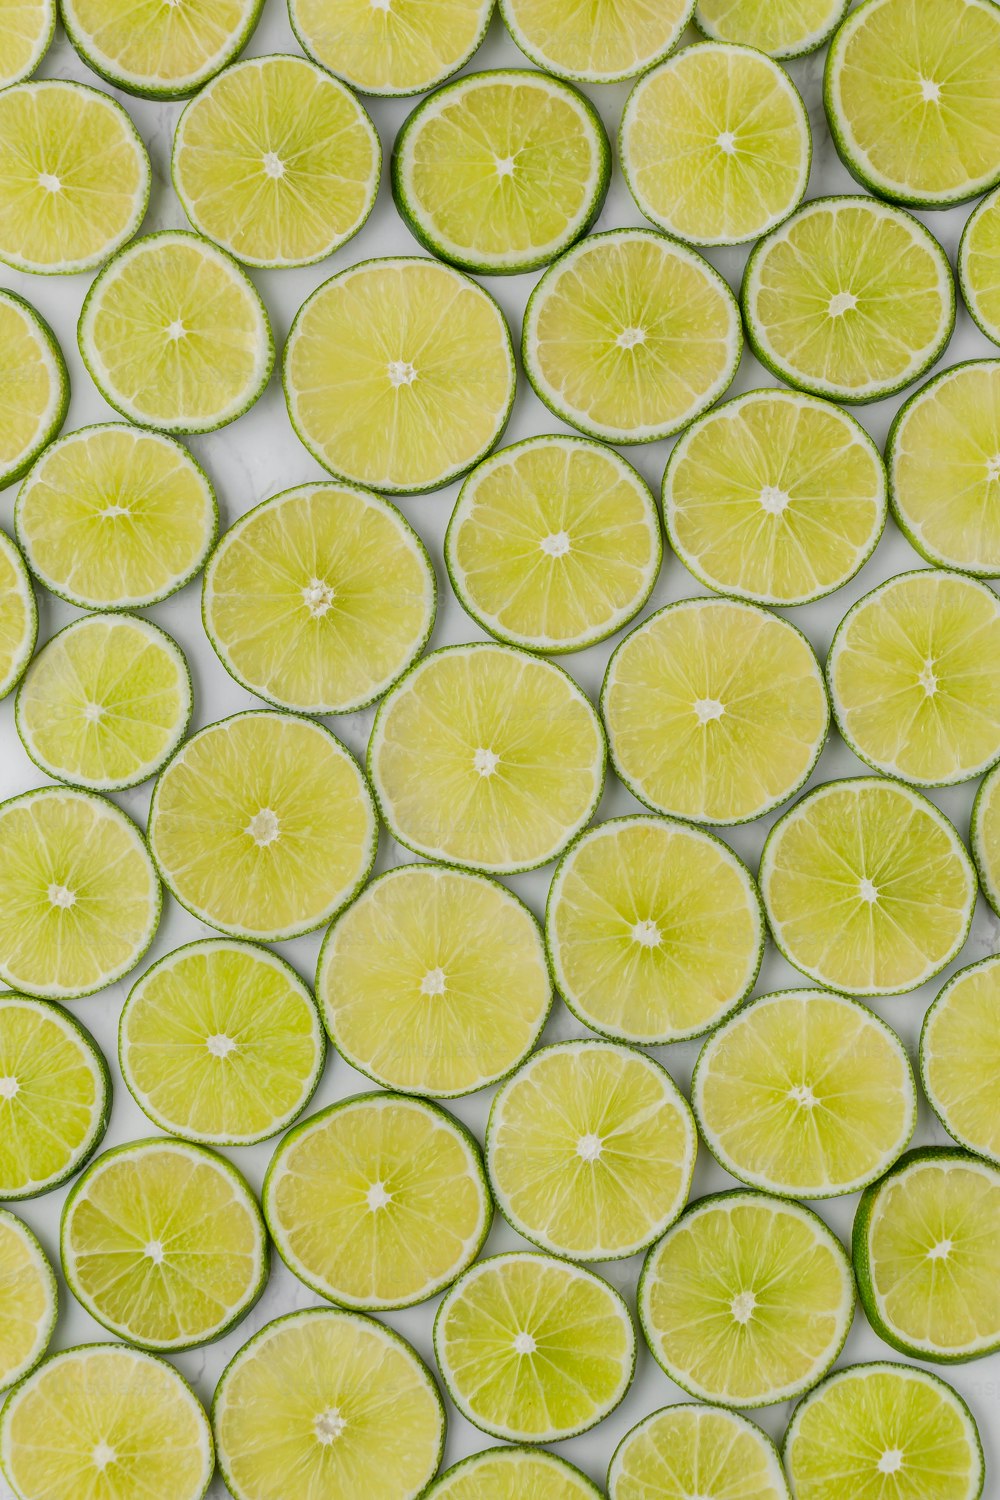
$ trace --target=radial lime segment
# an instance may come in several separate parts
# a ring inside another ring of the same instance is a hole
[[[262,503],[239,519],[223,537],[206,570],[203,592],[203,616],[208,636],[227,669],[249,690],[280,706],[316,714],[353,712],[383,694],[420,653],[431,631],[437,602],[433,566],[419,537],[393,505],[372,493],[331,483],[298,486]]]
[[[647,443],[673,434],[719,398],[734,378],[743,346],[739,314],[727,282],[694,251],[651,230],[619,229],[590,237],[564,254],[542,277],[528,301],[523,327],[522,354],[525,371],[537,394],[559,418],[591,435],[617,443]]]
[[[976,208],[967,221],[960,244],[957,268],[962,295],[969,312],[980,328],[993,343],[1000,343],[1000,188],[987,196]]]
[[[26,1225],[10,1213],[0,1209],[0,1390],[4,1390],[24,1377],[41,1359],[53,1333],[57,1312],[57,1291],[55,1277],[41,1246]]]
[[[69,402],[68,376],[59,346],[51,329],[31,305],[6,289],[0,289],[0,488],[20,478],[60,430]]]
[[[382,151],[373,124],[357,99],[343,84],[304,58],[284,55],[249,59],[234,65],[208,84],[185,109],[175,131],[171,173],[181,204],[194,227],[248,265],[278,267],[301,265],[323,259],[359,231],[371,210],[378,187]]]
[[[428,91],[470,60],[484,38],[493,11],[493,0],[452,0],[446,5],[428,5],[426,0],[392,0],[391,4],[372,5],[370,0],[338,0],[332,7],[327,0],[288,0],[292,30],[306,54],[364,94],[404,95]]]
[[[156,782],[150,811],[149,836],[154,858],[170,890],[194,915],[231,935],[277,941],[297,936],[327,922],[362,886],[376,854],[377,826],[370,790],[353,757],[325,727],[289,714],[255,710],[207,726],[183,745]]]
[[[135,95],[171,99],[193,93],[242,51],[257,23],[263,0],[198,0],[197,6],[167,7],[155,0],[62,0],[61,14],[68,36],[87,65],[113,84]]]
[[[778,58],[797,57],[816,50],[826,42],[844,16],[850,0],[768,0],[765,6],[758,0],[697,0],[694,22],[705,35],[714,39],[749,45]]]
[[[31,657],[37,634],[37,606],[28,573],[21,555],[5,532],[0,531],[0,699],[9,693],[21,677]]]
[[[951,337],[955,315],[954,278],[945,253],[928,231],[911,215],[868,197],[846,196],[811,200],[756,245],[747,264],[741,295],[749,343],[762,363],[789,384],[818,395],[855,403],[876,401],[915,381],[939,358]]]
[[[347,1311],[312,1308],[270,1322],[236,1354],[223,1373],[213,1402],[213,1422],[221,1472],[235,1500],[270,1500],[288,1492],[289,1475],[293,1473],[301,1495],[384,1496],[386,1500],[418,1500],[437,1471],[444,1445],[445,1414],[433,1377],[412,1348],[388,1328],[373,1320]]]
[[[421,862],[390,870],[373,882],[334,923],[320,953],[316,990],[325,1024],[338,1050],[352,1066],[387,1087],[418,1094],[446,1097],[468,1093],[497,1081],[519,1063],[537,1039],[550,1010],[551,984],[542,939],[535,916],[505,887],[482,876]]]
[[[56,17],[55,0],[0,0],[0,89],[22,81],[34,72],[52,41]]]
[[[650,596],[662,559],[660,525],[652,495],[638,473],[613,450],[584,439],[562,436],[531,438],[494,454],[474,470],[463,486],[446,535],[445,560],[457,596],[468,613],[496,637],[527,648],[554,653],[581,649],[611,634],[634,616]]]
[[[454,269],[428,259],[400,258],[365,261],[336,275],[311,294],[296,315],[284,352],[283,379],[290,420],[300,439],[316,460],[338,477],[392,493],[414,493],[442,487],[477,462],[500,437],[512,406],[516,381],[509,331],[499,306],[478,284]]]
[[[546,1451],[522,1447],[506,1447],[486,1450],[463,1460],[449,1468],[427,1492],[426,1500],[603,1500],[601,1493],[593,1483],[574,1466]]]
[[[748,392],[705,414],[683,434],[671,452],[663,482],[664,521],[672,547],[689,571],[708,588],[759,603],[782,607],[812,602],[844,585],[867,562],[881,535],[886,517],[886,477],[879,450],[861,425],[835,405],[797,392],[775,389]]]
[[[920,1071],[925,1094],[947,1131],[962,1145],[1000,1165],[1000,1097],[995,1083],[1000,1075],[1000,957],[993,956],[959,971],[950,979],[926,1013],[920,1039]]]
[[[137,424],[175,433],[202,433],[232,422],[254,404],[265,388],[274,362],[274,347],[266,309],[252,282],[229,255],[201,237],[187,232],[167,231],[142,237],[117,256],[92,283],[79,320],[78,337],[82,358],[97,387],[111,406]]]
[[[1000,768],[995,768],[984,779],[975,800],[971,822],[970,843],[977,871],[984,895],[995,911],[1000,911],[1000,804],[997,797],[997,789],[1000,784]]]
[[[617,0],[611,5],[595,0],[500,0],[500,13],[518,47],[540,68],[573,80],[592,83],[612,83],[640,73],[666,54],[680,37],[692,15],[695,0],[659,0],[652,6],[644,0]]]
[[[818,1216],[799,1204],[762,1194],[737,1190],[706,1197],[694,1203],[648,1254],[639,1284],[639,1316],[650,1350],[670,1379],[697,1398],[735,1407],[763,1406],[785,1401],[809,1389],[834,1362],[847,1339],[856,1297],[850,1264],[842,1245]]]
[[[264,1213],[277,1249],[294,1273],[316,1292],[342,1305],[364,1310],[410,1306],[441,1292],[475,1259],[489,1231],[493,1211],[480,1152],[472,1135],[451,1115],[426,1101],[381,1092],[360,1095],[333,1105],[302,1122],[280,1143],[268,1170],[263,1193]]]
[[[133,968],[152,940],[160,917],[161,888],[141,834],[133,821],[105,798],[68,788],[42,787],[0,804],[0,844],[5,854],[0,866],[0,980],[27,993],[55,999],[77,998],[107,987]]]
[[[555,1442],[593,1427],[621,1402],[631,1382],[635,1363],[635,1334],[626,1303],[607,1282],[578,1266],[540,1253],[512,1252],[479,1262],[468,1271],[441,1301],[434,1325],[435,1354],[446,1386],[460,1412],[484,1432],[512,1441]]]
[[[277,955],[249,943],[211,938],[175,949],[148,969],[132,989],[119,1020],[119,1055],[123,1078],[145,1114],[161,1129],[204,1144],[245,1145],[264,1139],[288,1125],[305,1106],[317,1084],[325,1057],[324,1037],[313,998],[294,970]]]
[[[541,865],[554,858],[593,815],[602,792],[606,757],[603,732],[591,703],[567,673],[520,650],[489,642],[441,649],[420,661],[380,705],[368,750],[368,766],[383,817],[394,837],[419,854],[495,873],[509,873]]]
[[[686,1404],[663,1408],[643,1420],[626,1435],[613,1456],[608,1477],[609,1500],[680,1500],[695,1493],[704,1500],[789,1500],[788,1486],[775,1445],[754,1423],[736,1413],[720,1407]]]

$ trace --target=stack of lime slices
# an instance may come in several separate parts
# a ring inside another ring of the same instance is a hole
[[[27,1375],[41,1359],[53,1334],[57,1313],[57,1291],[55,1277],[43,1250],[30,1230],[12,1214],[0,1208],[0,1359],[0,1391],[4,1391]]]
[[[428,5],[427,0],[393,0],[388,4],[373,5],[370,0],[338,0],[333,8],[324,0],[289,0],[290,25],[304,51],[315,61],[363,93],[394,96],[425,92],[465,65],[482,43],[492,14],[494,0],[450,0],[447,5]]]
[[[21,554],[4,532],[0,532],[0,698],[6,696],[18,682],[26,668],[34,649],[37,633],[37,607],[29,576]]]
[[[30,76],[36,69],[52,40],[56,18],[55,0],[3,0],[0,6],[0,88],[6,88]]]
[[[567,5],[564,0],[501,0],[500,12],[518,47],[540,68],[577,82],[614,83],[644,71],[670,50],[682,34],[694,8],[694,0],[658,0],[654,6],[643,0],[616,0],[612,6],[601,0],[585,0],[580,4]]]
[[[1000,957],[992,956],[959,971],[948,981],[925,1015],[920,1041],[920,1073],[926,1096],[946,1129],[963,1146],[1000,1166],[1000,1105],[995,1084],[1000,1053]]]
[[[58,433],[66,414],[69,400],[69,384],[63,357],[52,330],[32,306],[12,292],[0,288],[0,377],[2,381],[2,400],[0,404],[0,487],[19,479]]]
[[[690,1403],[667,1407],[652,1414],[627,1433],[612,1457],[608,1478],[609,1500],[647,1500],[687,1495],[754,1500],[789,1500],[788,1487],[777,1451],[767,1436],[753,1423],[737,1413],[717,1406]]]
[[[748,45],[777,58],[795,58],[816,50],[825,43],[841,21],[850,0],[769,0],[765,6],[758,0],[697,0],[694,22],[707,37]]]

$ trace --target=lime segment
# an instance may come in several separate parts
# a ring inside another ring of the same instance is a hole
[[[993,956],[959,971],[948,981],[925,1016],[920,1041],[920,1076],[929,1101],[949,1133],[962,1145],[1000,1165],[1000,1106],[996,1086],[1000,1057],[1000,957]]]
[[[236,56],[251,36],[262,8],[262,0],[199,0],[196,7],[163,6],[156,0],[65,0],[60,11],[68,36],[87,65],[113,84],[139,96],[172,99],[194,92]]]
[[[315,61],[363,93],[392,96],[426,92],[468,62],[484,38],[493,9],[493,0],[450,0],[447,5],[427,4],[427,0],[392,0],[391,4],[372,5],[370,0],[337,0],[333,7],[325,0],[289,0],[289,15],[293,31],[304,51]]]
[[[6,696],[21,677],[31,657],[37,634],[37,606],[29,577],[20,553],[4,532],[0,532],[0,698]]]
[[[609,1500],[680,1500],[683,1496],[696,1494],[706,1500],[789,1500],[789,1490],[776,1449],[763,1432],[754,1424],[738,1414],[719,1407],[685,1404],[664,1408],[643,1420],[626,1435],[613,1456],[608,1478]]]
[[[660,0],[653,6],[642,0],[616,0],[612,6],[598,0],[501,0],[500,12],[517,46],[540,68],[575,81],[603,84],[622,80],[645,70],[668,52],[681,35],[692,13],[695,0]]]
[[[52,40],[56,17],[55,0],[0,0],[0,88],[5,88],[29,77],[36,69]]]
[[[602,1500],[600,1490],[571,1464],[545,1451],[526,1448],[493,1448],[464,1459],[445,1472],[428,1491],[426,1500]]]
[[[976,208],[967,221],[960,245],[958,261],[959,282],[966,305],[971,315],[984,333],[995,343],[1000,343],[1000,189],[987,196]]]
[[[843,17],[850,0],[769,0],[765,6],[758,0],[698,0],[694,18],[696,24],[705,35],[715,39],[749,45],[778,58],[796,57],[814,51],[824,44]]]
[[[69,402],[68,378],[63,358],[53,332],[33,307],[12,292],[0,288],[0,488],[20,478],[60,430]]]
[[[57,1314],[57,1292],[55,1278],[43,1250],[30,1230],[12,1214],[0,1209],[0,1390],[4,1390],[24,1377],[40,1360],[52,1336]]]

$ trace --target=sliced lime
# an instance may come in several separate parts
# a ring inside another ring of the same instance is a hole
[[[768,1437],[753,1423],[737,1413],[715,1406],[684,1404],[667,1407],[653,1413],[628,1432],[613,1455],[608,1478],[609,1500],[683,1500],[696,1494],[703,1500],[790,1500],[788,1487],[777,1451]]]
[[[694,17],[695,24],[708,37],[752,46],[777,58],[798,57],[816,50],[825,43],[843,18],[851,0],[769,0],[765,6],[758,0],[698,0]]]
[[[965,303],[973,319],[992,342],[1000,344],[1000,188],[988,195],[975,209],[967,221],[960,244],[957,267],[960,286]]]
[[[995,911],[1000,911],[1000,806],[996,794],[1000,779],[1000,767],[996,767],[986,776],[981,784],[974,803],[970,831],[970,845],[984,895]]]
[[[38,615],[34,593],[22,556],[5,532],[0,531],[0,699],[10,692],[20,679],[31,658],[37,635]]]
[[[156,99],[173,99],[192,93],[237,56],[251,36],[261,13],[263,0],[198,0],[197,6],[178,8],[153,0],[62,0],[61,15],[69,38],[87,65],[109,82],[133,94]]]
[[[920,1037],[920,1073],[926,1096],[947,1131],[962,1145],[1000,1165],[1000,1102],[996,1087],[1000,1058],[1000,957],[993,956],[960,970],[949,980],[926,1013]]]
[[[53,1334],[57,1313],[57,1289],[54,1274],[41,1246],[28,1227],[13,1215],[0,1208],[0,1390],[5,1390],[28,1374],[41,1359]]]
[[[525,1447],[506,1447],[486,1450],[458,1462],[442,1474],[427,1493],[426,1500],[603,1500],[601,1493],[591,1481],[574,1466],[550,1453]]]
[[[0,288],[0,488],[20,478],[57,434],[65,417],[69,400],[69,381],[61,350],[51,329],[34,307],[10,291]]]
[[[427,4],[427,0],[393,0],[388,4],[373,5],[370,0],[338,0],[334,8],[324,0],[287,0],[292,29],[304,51],[318,63],[363,93],[392,96],[426,92],[467,63],[483,41],[493,11],[493,0],[450,0],[446,5]]]
[[[0,87],[4,88],[22,81],[34,72],[51,43],[55,27],[56,11],[54,0],[0,0]]]
[[[642,0],[616,0],[610,5],[603,0],[500,0],[500,12],[517,46],[539,67],[577,82],[610,83],[639,74],[667,53],[680,37],[692,15],[695,0],[660,0],[653,6]]]

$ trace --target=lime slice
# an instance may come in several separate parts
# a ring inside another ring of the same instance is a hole
[[[4,1390],[22,1379],[41,1359],[53,1334],[57,1313],[57,1286],[51,1267],[39,1243],[28,1227],[13,1215],[0,1208],[0,1364],[0,1390]]]
[[[380,175],[381,149],[373,124],[359,102],[344,85],[304,58],[283,55],[249,59],[234,65],[209,83],[183,111],[175,131],[171,167],[176,192],[192,225],[244,263],[255,266],[282,267],[308,264],[325,258],[359,231],[373,205]]]
[[[867,197],[844,196],[811,200],[757,244],[748,260],[741,293],[748,339],[760,362],[785,381],[806,391],[847,402],[864,403],[882,399],[916,380],[939,358],[951,337],[955,315],[954,278],[942,247],[912,215]]]
[[[56,18],[55,0],[0,0],[0,89],[22,81],[34,72],[52,41]]]
[[[720,1407],[683,1404],[663,1408],[644,1419],[628,1432],[613,1455],[608,1478],[609,1500],[680,1500],[695,1494],[706,1500],[789,1500],[789,1490],[776,1449],[769,1438],[747,1418]]]
[[[52,330],[32,306],[12,292],[0,288],[0,489],[20,478],[59,431],[66,414],[69,400],[69,381],[63,358]]]
[[[1000,1349],[1000,1278],[997,1273],[1000,1242],[1000,1169],[960,1149],[931,1146],[908,1152],[881,1181],[866,1189],[858,1208],[853,1231],[853,1255],[860,1299],[872,1328],[885,1342],[916,1359],[948,1363],[978,1358]]]
[[[368,768],[384,820],[396,840],[422,855],[495,873],[513,873],[549,862],[590,820],[602,795],[606,757],[604,737],[594,707],[563,669],[514,648],[485,642],[436,650],[416,665],[379,706],[368,750]]]
[[[179,10],[161,5],[157,0],[62,0],[61,14],[67,34],[86,64],[109,82],[133,94],[155,99],[174,99],[194,92],[237,56],[251,36],[261,13],[263,0],[199,0],[197,5]]]
[[[498,1091],[491,1108],[486,1143],[489,1178],[500,1211],[521,1235],[544,1248],[581,1261],[621,1259],[644,1249],[674,1221],[687,1201],[697,1152],[697,1134],[689,1105],[667,1072],[652,1059],[617,1042],[574,1039],[541,1049]]]
[[[454,269],[420,257],[365,261],[334,276],[310,295],[296,315],[285,347],[283,377],[290,420],[303,445],[333,475],[391,493],[414,493],[442,487],[477,462],[498,441],[512,408],[516,379],[509,330],[498,305],[477,283]]]
[[[437,1470],[444,1446],[445,1414],[433,1377],[413,1349],[390,1329],[372,1319],[341,1310],[312,1308],[271,1321],[238,1352],[222,1374],[212,1408],[220,1470],[235,1500],[271,1500],[287,1492],[291,1473],[301,1496],[385,1496],[387,1500],[417,1500]]]
[[[601,707],[615,770],[637,799],[658,811],[713,824],[733,824],[760,817],[792,796],[810,776],[828,734],[829,709],[821,671],[810,643],[797,628],[760,607],[733,600],[697,598],[670,604],[632,631],[611,655],[602,689]]]
[[[957,266],[959,282],[965,304],[976,323],[992,342],[1000,344],[1000,190],[995,190],[977,206],[967,221],[960,244]]]
[[[237,419],[261,396],[274,362],[274,347],[265,306],[250,280],[230,256],[194,233],[166,231],[141,237],[113,260],[90,286],[80,315],[78,338],[83,361],[102,395],[117,411],[138,424],[176,433],[207,432]]]
[[[650,1350],[669,1378],[697,1398],[735,1407],[763,1406],[785,1401],[809,1389],[836,1360],[846,1339],[854,1312],[855,1294],[850,1264],[842,1245],[818,1216],[802,1205],[753,1192],[736,1190],[706,1197],[692,1204],[647,1257],[637,1291],[639,1316]]]
[[[962,1145],[1000,1165],[1000,1102],[995,1084],[1000,1067],[1000,957],[994,956],[960,970],[948,981],[925,1015],[920,1040],[920,1071],[926,1097],[947,1131]]]
[[[202,1500],[215,1470],[212,1434],[204,1411],[193,1391],[172,1366],[141,1351],[116,1344],[93,1344],[62,1351],[50,1357],[10,1395],[0,1419],[0,1464],[16,1494],[24,1500],[82,1500],[83,1495],[99,1500],[144,1500],[148,1495],[170,1495],[171,1500]]]
[[[574,1466],[546,1451],[523,1448],[492,1448],[467,1458],[449,1468],[427,1492],[426,1500],[603,1500],[601,1493],[593,1483]]]
[[[380,697],[420,654],[434,626],[436,586],[432,564],[418,535],[393,505],[372,493],[331,483],[301,485],[263,502],[240,518],[222,538],[206,570],[203,588],[203,617],[207,634],[225,667],[244,686],[269,702],[311,714],[350,713]]]
[[[467,63],[483,41],[492,13],[494,0],[450,0],[447,5],[427,4],[425,0],[391,0],[390,4],[371,5],[371,0],[337,0],[332,7],[327,0],[288,0],[291,27],[304,51],[315,61],[363,93],[392,96],[419,93],[432,88]]]
[[[907,1054],[898,1036],[871,1010],[842,996],[805,988],[756,998],[708,1039],[699,1056],[692,1083],[692,1100],[702,1137],[721,1165],[741,1181],[777,1194],[812,1199],[839,1196],[857,1191],[883,1174],[906,1148],[916,1123],[916,1089]]]
[[[996,767],[984,779],[974,801],[970,833],[970,845],[983,893],[994,910],[1000,913],[1000,806],[997,802],[996,792],[1000,781],[1000,767]]]
[[[937,1377],[913,1367],[888,1362],[855,1365],[836,1371],[797,1406],[783,1444],[784,1460],[797,1500],[827,1500],[836,1495],[854,1500],[979,1500],[983,1488],[984,1464],[978,1431],[970,1410],[955,1390]]]
[[[546,264],[586,232],[599,215],[608,189],[611,166],[610,146],[599,114],[582,94],[551,77],[528,70],[496,70],[462,77],[418,104],[396,137],[392,165],[393,192],[401,214],[419,241],[433,253],[468,270],[486,274],[520,273]]]
[[[621,229],[587,237],[545,272],[529,298],[523,326],[522,357],[526,374],[540,399],[561,419],[590,435],[625,444],[652,442],[676,432],[719,398],[733,380],[742,350],[742,330],[734,297],[724,279],[694,251],[651,230]]]
[[[694,0],[658,0],[654,6],[643,0],[616,0],[610,5],[603,0],[500,0],[500,12],[517,46],[540,68],[575,81],[607,84],[639,74],[665,55],[680,37],[693,12]]]
[[[317,1085],[325,1057],[324,1036],[311,994],[292,968],[275,954],[247,943],[224,939],[209,939],[177,948],[149,968],[131,990],[119,1021],[119,1056],[123,1078],[143,1112],[162,1130],[209,1145],[247,1145],[267,1138],[287,1126],[304,1108]]]
[[[532,1442],[558,1441],[593,1427],[620,1403],[632,1381],[637,1343],[630,1315],[622,1296],[605,1281],[583,1268],[541,1253],[511,1252],[478,1262],[442,1299],[434,1324],[434,1349],[442,1377],[457,1408],[471,1423],[495,1437]]]
[[[286,1136],[271,1159],[263,1189],[263,1210],[277,1249],[295,1275],[320,1294],[341,1305],[363,1310],[407,1307],[426,1300],[451,1283],[476,1258],[490,1229],[492,1206],[478,1144],[462,1124],[439,1107],[422,1100],[378,1092],[345,1099],[310,1117]]]
[[[810,603],[848,583],[870,557],[883,531],[886,513],[886,479],[880,453],[869,435],[852,417],[834,405],[797,392],[777,389],[748,392],[705,414],[684,433],[672,449],[663,482],[663,519],[674,551],[698,581],[715,590],[758,603],[780,607]]]
[[[852,176],[879,196],[921,207],[940,208],[977,196],[1000,181],[1000,13],[990,0],[869,0],[847,17],[834,38],[827,57],[824,96],[833,142]]]
[[[20,553],[5,532],[0,531],[0,698],[6,696],[20,679],[31,657],[36,642],[38,618],[35,597],[27,571]]]
[[[0,804],[0,846],[5,851],[0,867],[0,980],[26,993],[56,999],[78,998],[109,986],[135,966],[151,942],[160,919],[161,887],[139,828],[110,801],[84,791],[43,786]]]
[[[468,1093],[495,1082],[516,1067],[536,1041],[549,1014],[552,990],[541,934],[533,914],[505,886],[479,875],[418,862],[391,870],[375,880],[333,924],[321,950],[316,987],[324,1022],[338,1050],[352,1066],[390,1089],[445,1098]]]
[[[445,536],[445,562],[459,602],[481,626],[502,640],[534,650],[556,653],[583,649],[619,629],[641,609],[653,587],[663,558],[660,525],[654,501],[642,477],[613,450],[581,438],[543,435],[517,443],[486,459],[465,481]]]
[[[353,757],[325,727],[289,714],[252,710],[207,726],[184,744],[158,778],[150,807],[149,836],[153,855],[170,891],[197,917],[233,936],[279,941],[299,935],[325,923],[359,890],[372,866],[377,842],[377,825],[370,790]]]
[[[765,6],[758,0],[698,0],[694,16],[695,23],[704,34],[713,39],[750,45],[776,58],[795,58],[816,50],[825,43],[843,18],[850,0],[769,0]]]
[[[181,1350],[221,1337],[247,1313],[262,1293],[269,1271],[268,1241],[256,1201],[244,1178],[228,1161],[205,1148],[162,1137],[125,1144],[98,1157],[79,1179],[66,1199],[61,1226],[61,1253],[64,1276],[73,1295],[98,1322],[130,1342],[160,1350]]]
[[[776,823],[763,846],[759,882],[772,934],[781,953],[795,967],[824,986],[857,996],[893,995],[917,988],[956,956],[968,934],[976,897],[975,874],[967,852],[952,824],[928,799],[900,783],[874,776],[833,781],[811,791]]]

